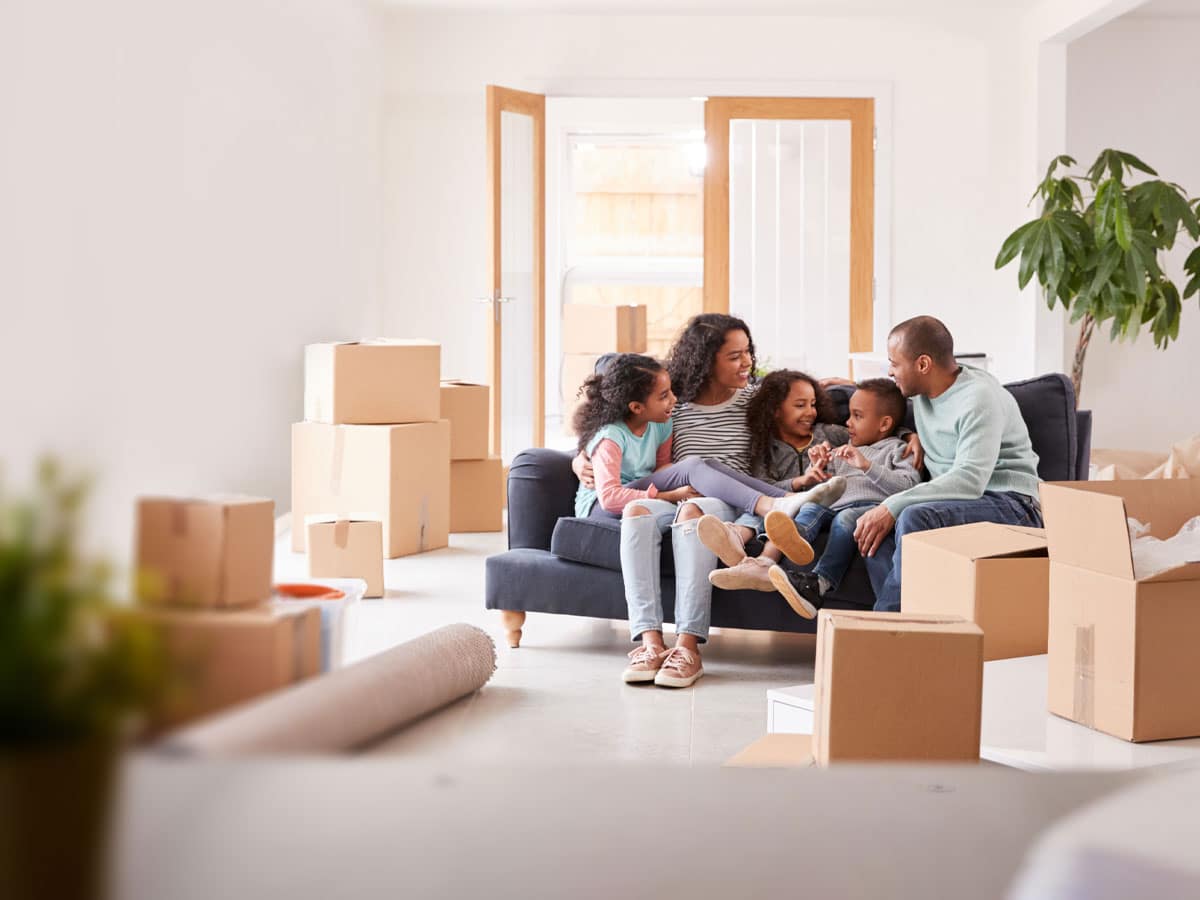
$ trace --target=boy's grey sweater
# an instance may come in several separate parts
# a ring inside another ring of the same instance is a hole
[[[857,448],[872,464],[865,472],[840,459],[832,459],[828,470],[830,475],[843,475],[847,480],[847,489],[832,508],[840,509],[853,504],[868,502],[880,503],[887,497],[913,487],[921,481],[921,475],[909,459],[902,456],[907,444],[898,437],[893,436]],[[771,465],[767,475],[775,485],[790,492],[792,479],[804,474],[810,464],[807,451],[798,451],[783,441],[775,440],[772,445]],[[848,443],[848,432],[844,426],[819,423],[814,428],[814,438],[811,446],[827,441],[833,448]]]

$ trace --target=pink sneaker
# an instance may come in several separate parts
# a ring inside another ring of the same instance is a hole
[[[665,648],[659,649],[646,645],[642,645],[632,651],[628,655],[630,663],[623,673],[623,682],[628,683],[642,683],[655,681],[657,675],[669,653]]]
[[[677,645],[667,653],[660,663],[660,667],[654,680],[655,685],[680,688],[692,686],[704,673],[699,655]]]

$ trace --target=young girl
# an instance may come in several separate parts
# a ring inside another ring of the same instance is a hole
[[[835,447],[847,444],[849,437],[846,427],[835,423],[836,412],[832,401],[816,379],[802,372],[785,369],[767,374],[746,407],[746,422],[750,437],[750,467],[754,475],[785,490],[802,490],[827,482],[828,495],[818,502],[827,504],[836,500],[840,489],[844,489],[844,479],[832,479],[823,466],[813,464],[809,457],[809,449],[822,444]],[[776,590],[769,577],[769,568],[779,562],[783,554],[768,541],[759,557],[747,557],[744,546],[750,538],[762,532],[762,522],[755,517],[744,515],[735,522],[722,522],[717,517],[705,516],[698,524],[699,538],[730,568],[714,570],[708,578],[713,585],[728,590],[744,589],[770,592]]]
[[[764,513],[778,508],[792,515],[806,500],[815,499],[810,494],[788,493],[781,497],[765,496],[772,487],[735,472],[719,470],[695,456],[671,465],[672,414],[676,400],[667,371],[654,359],[636,354],[623,354],[614,360],[603,375],[594,375],[585,382],[586,399],[577,412],[574,422],[581,449],[592,459],[595,489],[580,485],[576,500],[576,516],[621,517],[621,559],[632,637],[643,645],[630,654],[631,663],[622,676],[627,683],[647,682],[676,687],[691,686],[702,674],[697,646],[707,631],[707,609],[676,602],[677,647],[668,652],[663,644],[661,587],[656,564],[648,571],[639,562],[644,558],[655,562],[660,558],[662,535],[675,524],[678,504],[699,496],[718,498],[736,508]],[[692,565],[686,554],[697,552],[695,543],[674,540],[677,568]]]

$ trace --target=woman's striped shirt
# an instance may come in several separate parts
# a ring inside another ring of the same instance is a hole
[[[750,436],[746,420],[746,408],[754,392],[753,386],[738,390],[729,400],[715,405],[679,404],[673,412],[673,433],[672,460],[677,461],[691,457],[700,457],[716,460],[744,473],[750,473]]]

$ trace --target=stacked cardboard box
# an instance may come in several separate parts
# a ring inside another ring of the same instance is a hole
[[[505,472],[500,457],[489,455],[490,387],[451,379],[441,384],[441,416],[450,422],[451,441],[450,446],[450,532],[497,532],[503,530],[503,509],[505,505]]]
[[[167,673],[164,696],[152,715],[152,728],[169,728],[290,684],[320,671],[320,613],[316,610],[275,611],[266,605],[271,598],[274,539],[274,503],[267,498],[215,497],[206,499],[142,498],[137,505],[136,570],[140,616],[153,626],[166,651]]]
[[[563,306],[563,323],[562,340],[563,354],[561,384],[564,434],[574,434],[573,421],[575,411],[581,402],[580,389],[585,379],[594,373],[596,364],[601,356],[608,353],[645,353],[647,346],[647,308],[643,305],[616,305],[569,303]]]
[[[1134,566],[1128,517],[1149,526],[1150,536],[1166,541],[1200,511],[1200,479],[1101,481],[1042,484],[1041,495],[1050,553],[1050,606],[1048,652],[1049,712],[1126,740],[1143,741],[1200,736],[1200,656],[1194,647],[1200,630],[1200,562],[1183,562],[1168,570],[1140,577]]]
[[[306,551],[309,516],[327,517],[335,521],[380,522],[382,557],[392,558],[446,547],[449,533],[450,424],[440,418],[440,344],[416,340],[379,340],[309,345],[305,354],[305,420],[292,426],[292,547],[297,553]],[[339,572],[341,576],[366,577],[368,573]]]

